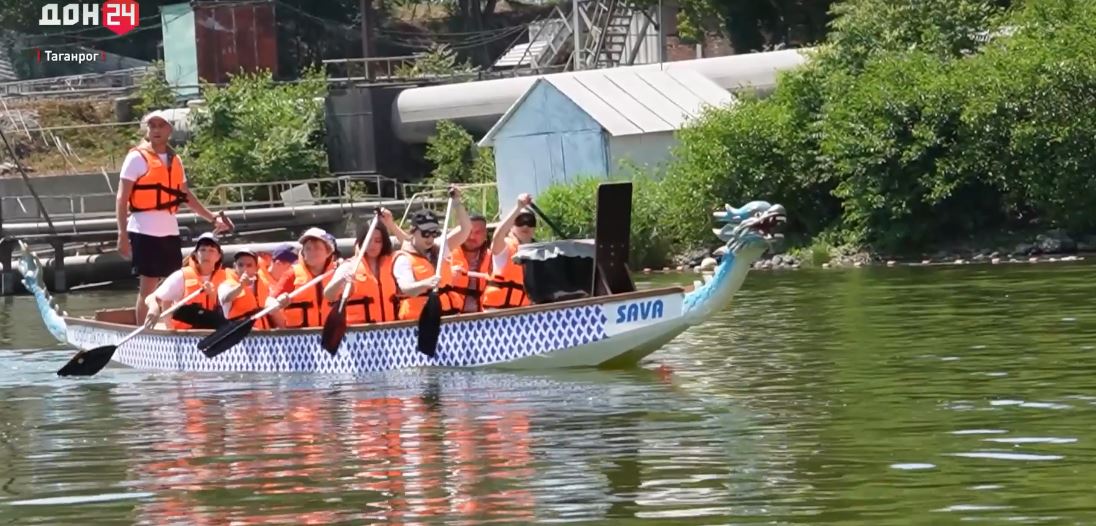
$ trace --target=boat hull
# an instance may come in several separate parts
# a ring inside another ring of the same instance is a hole
[[[684,329],[683,307],[684,289],[675,287],[448,318],[442,322],[437,354],[432,358],[416,351],[417,323],[406,322],[350,327],[336,356],[332,356],[321,348],[319,329],[255,331],[233,348],[211,360],[198,351],[195,345],[210,331],[146,331],[117,349],[112,360],[133,368],[168,371],[247,372],[301,372],[331,374],[347,374],[426,367],[501,367],[517,369],[544,369],[566,367],[628,366],[637,362]],[[132,330],[133,326],[81,318],[66,318],[69,343],[83,349],[112,344]]]

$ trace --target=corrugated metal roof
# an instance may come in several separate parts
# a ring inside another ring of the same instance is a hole
[[[491,146],[494,137],[533,90],[542,82],[547,82],[571,100],[613,136],[664,132],[680,129],[690,119],[697,116],[707,106],[723,106],[733,102],[733,95],[698,72],[683,69],[636,71],[630,68],[592,70],[548,76],[537,79],[494,125],[480,142],[480,146]]]

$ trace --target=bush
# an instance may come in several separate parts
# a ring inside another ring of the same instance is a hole
[[[659,194],[661,183],[643,175],[638,175],[633,182],[630,252],[629,262],[633,269],[648,266],[661,266],[669,260],[670,243],[666,230],[666,220],[662,217]],[[572,239],[593,238],[595,234],[596,218],[597,186],[605,180],[591,177],[581,177],[571,184],[554,184],[536,198],[537,205],[562,229],[565,236]]]
[[[664,181],[662,199],[666,223],[678,250],[705,246],[711,242],[710,211],[725,204],[740,206],[751,200],[765,200],[781,203],[794,212],[789,217],[792,232],[816,232],[826,227],[839,210],[839,204],[831,194],[835,184],[817,158],[817,140],[812,132],[817,125],[811,121],[817,110],[795,103],[809,100],[819,88],[816,72],[808,69],[795,72],[784,79],[782,86],[788,90],[763,101],[747,96],[732,108],[717,108],[709,111],[694,125],[681,130]]]
[[[490,148],[479,148],[471,135],[463,127],[448,120],[438,121],[436,133],[427,139],[425,158],[435,166],[427,183],[438,186],[495,183],[494,151]],[[470,206],[475,205],[488,218],[495,218],[499,212],[497,190],[493,187],[468,188],[465,192],[465,201]]]
[[[154,61],[152,69],[143,76],[138,86],[137,93],[137,101],[133,108],[139,117],[147,113],[154,110],[169,108],[175,103],[176,97],[166,79],[163,61]]]
[[[1021,3],[1004,12],[991,0],[849,0],[835,7],[834,33],[806,66],[780,76],[774,95],[764,100],[744,99],[733,109],[712,109],[694,125],[682,130],[660,194],[673,239],[686,249],[707,244],[705,209],[757,199],[780,202],[789,208],[791,239],[829,234],[829,242],[859,244],[894,253],[914,252],[941,241],[970,240],[998,228],[1063,227],[1076,232],[1096,228],[1096,26],[1096,3],[1055,0]],[[995,34],[988,44],[980,45],[977,34]]]
[[[326,82],[320,70],[309,70],[298,82],[290,84],[274,82],[269,72],[233,76],[227,87],[204,87],[205,104],[192,114],[194,137],[186,146],[188,179],[202,185],[236,182],[258,182],[320,177],[327,174],[326,150],[323,141]]]

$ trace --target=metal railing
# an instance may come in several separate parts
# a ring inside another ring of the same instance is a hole
[[[405,223],[408,215],[414,207],[416,202],[421,202],[421,208],[426,208],[429,200],[434,203],[445,203],[449,186],[426,183],[407,183],[403,185],[406,192],[412,192],[399,222],[402,227]],[[496,188],[498,183],[473,183],[471,184],[461,184],[457,185],[463,193],[468,190],[483,190],[480,196],[480,210],[486,212],[489,194],[487,190]],[[498,211],[488,217],[489,221],[497,217]],[[416,192],[415,188],[422,188]],[[461,196],[467,198],[466,194]]]
[[[51,93],[56,94],[66,92],[95,90],[100,91],[115,91],[136,86],[141,78],[150,70],[152,66],[121,69],[102,73],[92,73],[5,82],[0,83],[0,94],[11,95]]]
[[[282,181],[243,183],[229,183],[206,187],[195,187],[194,192],[212,212],[233,211],[283,207],[292,208],[300,206],[326,204],[348,204],[365,201],[398,200],[405,194],[404,183],[378,174],[354,174],[328,177]],[[116,195],[113,191],[60,195],[42,195],[42,199],[51,203],[68,203],[57,207],[47,206],[51,216],[60,221],[71,221],[112,217],[115,213],[113,206],[104,211],[103,200],[113,203]],[[0,210],[19,210],[30,217],[17,219],[9,217],[3,219],[7,222],[36,221],[38,216],[35,202],[31,195],[0,196]],[[94,200],[99,200],[99,206],[94,206]]]

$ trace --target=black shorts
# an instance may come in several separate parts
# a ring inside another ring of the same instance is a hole
[[[179,235],[160,237],[128,232],[132,254],[132,270],[135,275],[160,278],[165,278],[182,267],[182,250],[181,239]]]

